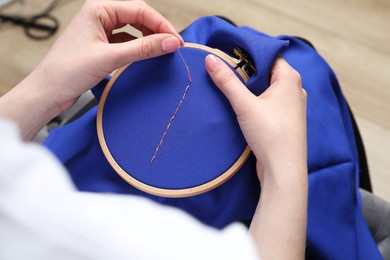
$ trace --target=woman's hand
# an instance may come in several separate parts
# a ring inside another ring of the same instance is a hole
[[[51,92],[53,96],[58,98],[58,104],[63,110],[69,107],[83,93],[99,82],[103,78],[114,70],[128,63],[162,55],[174,51],[182,45],[183,41],[170,22],[166,20],[163,16],[143,1],[87,1],[57,41],[41,64],[43,72],[46,76],[51,75],[56,75],[48,78],[49,87],[43,91]],[[143,37],[137,39],[131,35],[124,33],[113,34],[113,30],[129,24],[143,32]]]
[[[31,139],[50,120],[74,104],[78,97],[95,85],[107,75],[116,69],[128,63],[166,54],[174,51],[182,45],[183,41],[170,22],[143,1],[125,1],[87,0],[82,8],[52,47],[44,59],[25,80],[0,99],[0,115],[14,120],[19,124],[24,139]],[[141,31],[144,36],[137,39],[126,33],[113,34],[113,31],[129,24]]]
[[[300,75],[281,57],[277,58],[271,71],[271,80],[269,88],[258,97],[252,94],[241,82],[227,65],[213,55],[208,55],[206,59],[206,67],[212,79],[229,100],[236,114],[241,129],[249,145],[257,159],[257,170],[261,186],[261,194],[258,206],[249,231],[253,236],[261,256],[265,259],[303,259],[304,255],[306,236],[307,202],[308,191],[307,176],[306,108],[306,92],[302,89]]]

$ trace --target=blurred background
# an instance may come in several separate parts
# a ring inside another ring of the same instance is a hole
[[[146,1],[172,22],[179,32],[194,20],[204,15],[224,15],[239,25],[246,25],[270,35],[288,34],[308,39],[334,70],[340,82],[345,95],[354,113],[362,135],[366,150],[374,193],[390,201],[390,0],[275,0],[271,1],[263,0],[199,0],[195,1],[177,0],[151,0]],[[84,2],[80,0],[20,0],[6,6],[7,0],[0,0],[0,14],[30,16],[48,12],[54,18],[46,23],[50,29],[58,22],[60,28],[52,37],[49,31],[35,36],[45,38],[37,40],[30,38],[21,26],[0,18],[0,93],[6,93],[29,73],[40,61],[58,36]],[[83,35],[74,35],[74,37],[83,37]]]

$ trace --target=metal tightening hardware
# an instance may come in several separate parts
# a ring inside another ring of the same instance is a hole
[[[232,59],[237,65],[235,68],[235,69],[240,68],[243,70],[248,77],[248,78],[251,77],[256,70],[253,60],[249,54],[245,51],[242,49],[238,47],[236,47],[235,49],[234,47],[233,53],[235,57],[231,57]]]

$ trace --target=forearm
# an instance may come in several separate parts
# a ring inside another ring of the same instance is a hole
[[[259,250],[260,256],[264,259],[304,259],[306,239],[307,203],[308,191],[307,174],[307,170],[304,164],[292,166],[285,165],[275,170],[277,173],[272,170],[265,170],[261,173],[264,177],[262,183],[261,196],[254,216],[250,228],[250,232]],[[258,169],[260,172],[264,169]]]
[[[62,111],[56,102],[56,97],[47,91],[48,87],[46,85],[44,72],[38,67],[32,73],[5,95],[0,98],[0,116],[15,121],[20,127],[23,140],[31,140],[48,122]]]

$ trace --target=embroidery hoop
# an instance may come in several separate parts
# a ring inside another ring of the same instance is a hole
[[[111,153],[108,147],[103,130],[103,111],[108,95],[116,80],[120,76],[124,70],[128,68],[132,64],[128,64],[118,70],[110,80],[105,89],[101,97],[98,108],[96,125],[99,142],[104,155],[111,166],[119,176],[132,186],[147,193],[159,196],[175,198],[186,197],[197,195],[208,191],[217,187],[225,182],[229,179],[241,168],[248,158],[251,153],[249,146],[246,147],[235,163],[224,172],[217,177],[206,183],[194,187],[179,189],[170,189],[155,187],[140,181],[133,177],[120,166]],[[211,48],[207,46],[193,43],[185,43],[182,48],[193,48],[205,51],[215,55],[222,59],[233,68],[234,68],[243,81],[248,82],[249,78],[245,71],[235,62],[233,58],[220,50]]]

